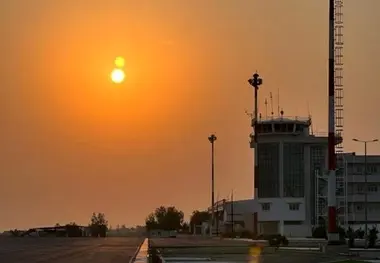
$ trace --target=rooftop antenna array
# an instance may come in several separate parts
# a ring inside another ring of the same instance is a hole
[[[278,104],[277,108],[278,114],[279,117],[280,115],[280,90],[278,87],[278,102],[277,100]]]
[[[271,113],[272,118],[274,114],[273,107],[273,99],[272,92],[270,92],[270,99]]]
[[[308,117],[310,121],[312,117],[311,115],[311,112],[309,103],[307,100],[307,105]],[[312,122],[310,127],[311,129],[311,134],[315,134],[312,132],[314,132],[313,128],[314,124]]]

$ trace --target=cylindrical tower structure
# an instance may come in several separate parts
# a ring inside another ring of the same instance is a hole
[[[328,187],[328,238],[330,243],[335,243],[333,242],[339,241],[339,236],[337,232],[336,219],[336,174],[335,176],[336,168],[335,139],[335,108],[334,93],[335,89],[334,82],[334,15],[335,0],[329,0],[329,46],[328,75],[328,144],[328,168],[329,172]]]

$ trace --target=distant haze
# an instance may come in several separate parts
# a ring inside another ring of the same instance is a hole
[[[146,215],[160,205],[174,205],[189,215],[193,210],[207,207],[210,203],[210,145],[207,139],[210,133],[216,132],[216,187],[219,198],[226,198],[234,188],[234,198],[248,198],[252,196],[253,176],[252,151],[249,147],[250,119],[244,112],[253,108],[253,92],[246,81],[257,69],[265,81],[260,91],[260,111],[265,114],[264,101],[272,91],[274,98],[274,108],[277,115],[277,94],[280,89],[280,105],[287,115],[308,115],[308,107],[313,118],[314,130],[327,131],[327,98],[328,18],[327,1],[283,0],[262,1],[256,0],[199,0],[187,1],[165,0],[94,0],[90,2],[83,0],[14,0],[0,2],[0,211],[0,229],[29,227],[74,221],[80,224],[87,223],[93,211],[104,212],[111,224],[142,225]],[[344,74],[345,94],[345,147],[347,151],[363,152],[362,146],[351,142],[352,137],[367,139],[380,137],[377,113],[380,96],[378,74],[380,59],[379,0],[345,0],[344,16],[345,24]],[[109,77],[116,55],[125,57],[127,77],[123,85],[110,84]],[[379,152],[380,144],[369,146],[369,153]]]

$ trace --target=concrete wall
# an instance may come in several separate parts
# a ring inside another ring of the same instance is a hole
[[[257,200],[257,206],[256,204],[258,215],[258,220],[261,221],[305,221],[305,205],[304,198],[261,198]],[[293,203],[300,203],[299,210],[290,210],[289,204]],[[262,204],[270,203],[270,209],[267,211],[263,210]]]
[[[284,225],[283,228],[283,232],[282,234],[288,237],[308,237],[312,236],[312,229],[310,225],[308,224],[302,224],[300,225]]]

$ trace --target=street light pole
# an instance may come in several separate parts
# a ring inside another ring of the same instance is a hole
[[[254,89],[254,110],[253,123],[252,121],[254,133],[253,135],[254,151],[254,198],[258,197],[259,179],[258,157],[258,133],[257,129],[258,115],[258,92],[259,88],[263,83],[262,77],[261,79],[259,75],[257,72],[253,75],[253,77],[248,80],[248,82]]]
[[[215,186],[214,173],[214,143],[217,139],[217,137],[213,134],[211,134],[208,138],[208,139],[211,144],[211,213],[210,232],[210,236],[212,236],[213,225],[214,217],[215,217],[214,206],[215,202],[214,201],[214,190]]]
[[[365,248],[369,247],[368,246],[368,181],[367,174],[368,176],[367,169],[367,144],[369,143],[378,142],[378,139],[366,140],[362,140],[354,139],[352,140],[364,144],[364,188],[365,194],[364,198],[365,210]]]

